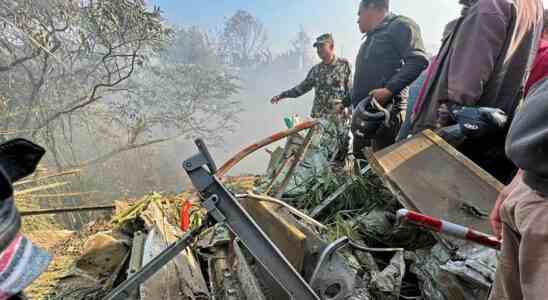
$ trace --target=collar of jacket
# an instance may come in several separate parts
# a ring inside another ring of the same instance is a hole
[[[366,32],[362,38],[362,39],[366,38],[366,37],[374,35],[377,32],[389,26],[392,21],[397,18],[397,15],[391,12],[389,12],[384,18],[381,22],[381,23],[377,25],[374,29],[367,33]]]
[[[322,60],[321,64],[329,66],[334,65],[335,65],[338,59],[338,58],[335,54],[331,62],[329,63],[324,63]]]

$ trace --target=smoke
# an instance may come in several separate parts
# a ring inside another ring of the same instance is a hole
[[[242,71],[242,89],[236,98],[241,104],[242,112],[238,114],[237,130],[224,134],[224,141],[221,146],[210,149],[217,164],[221,164],[249,144],[267,137],[273,133],[285,129],[284,118],[296,114],[304,118],[309,116],[313,98],[313,91],[298,99],[287,99],[276,105],[270,104],[270,97],[294,86],[304,79],[310,66],[286,65],[281,66],[263,66],[251,71]],[[320,5],[311,5],[311,1],[306,0],[301,3],[295,3],[290,6],[279,5],[280,12],[270,15],[261,10],[261,4],[254,4],[249,7],[251,14],[260,15],[270,38],[269,45],[275,56],[281,55],[289,50],[291,38],[302,28],[312,38],[326,32],[334,33],[338,55],[346,58],[353,63],[362,40],[356,25],[358,1],[345,1],[327,2]],[[421,0],[415,1],[393,0],[391,6],[393,12],[414,18],[421,27],[427,50],[434,53],[439,46],[444,26],[461,12],[458,0]],[[262,174],[268,164],[269,156],[266,151],[260,150],[235,167],[231,175],[248,174]],[[195,148],[191,140],[179,141],[174,145],[177,165],[184,158],[194,154]],[[285,9],[304,12],[300,17],[284,17],[284,22],[280,25],[279,19]],[[219,12],[213,6],[209,14],[223,14],[228,18],[232,11]],[[207,8],[208,4],[201,3],[203,9]],[[313,55],[315,64],[319,60]],[[212,24],[211,28],[220,24]],[[430,7],[426,11],[423,7]]]
[[[237,114],[238,121],[233,132],[223,133],[223,142],[218,146],[210,148],[213,158],[220,165],[248,145],[269,136],[273,133],[285,129],[284,118],[296,114],[303,118],[308,117],[312,106],[313,91],[298,99],[287,99],[276,105],[270,104],[270,97],[294,86],[304,79],[309,69],[318,59],[311,53],[313,60],[306,64],[291,57],[292,46],[291,42],[301,28],[312,38],[326,32],[332,33],[336,39],[337,54],[353,62],[362,40],[356,25],[358,1],[347,0],[327,2],[314,6],[311,0],[306,0],[289,6],[277,5],[281,11],[269,14],[262,10],[261,3],[247,5],[250,12],[263,22],[269,38],[268,45],[272,53],[272,59],[269,63],[240,70],[241,90],[233,99],[239,101],[242,111]],[[133,153],[124,154],[120,159],[126,162],[125,180],[136,177],[131,184],[126,183],[131,194],[143,193],[151,189],[163,191],[179,191],[188,186],[188,180],[181,166],[182,161],[192,155],[197,151],[191,138],[182,138],[175,141],[149,147]],[[426,46],[429,51],[435,52],[439,45],[444,25],[460,14],[460,7],[457,0],[393,0],[391,5],[393,12],[414,18],[421,27]],[[269,160],[269,154],[263,149],[247,158],[235,167],[229,175],[262,174],[266,168]],[[175,24],[181,19],[176,10],[185,8],[178,6],[167,11],[167,22],[176,25],[192,26],[201,23],[190,16],[185,19],[185,24]],[[207,3],[200,1],[199,6],[217,20],[221,14],[228,18],[238,9],[221,11]],[[200,27],[204,31],[218,28],[220,24],[216,23]],[[218,140],[206,140],[207,145],[218,144]],[[303,13],[297,14],[285,14],[284,10]],[[161,7],[165,4],[161,0],[154,3]],[[213,119],[209,122],[216,123],[222,121]],[[285,22],[279,22],[282,14]],[[281,143],[268,147],[272,149]]]
[[[262,68],[246,74],[240,94],[235,97],[239,100],[242,110],[238,115],[238,120],[235,131],[224,134],[221,146],[209,148],[213,157],[219,166],[238,152],[250,144],[268,137],[276,132],[287,129],[283,119],[296,114],[302,119],[308,117],[312,108],[313,92],[297,99],[286,99],[276,105],[270,104],[270,99],[284,90],[291,88],[305,78],[309,65],[300,70],[288,70],[284,72],[274,72],[267,67]],[[261,149],[238,164],[228,175],[261,174],[266,170],[270,157],[265,150]],[[179,159],[193,155],[196,149],[192,141],[186,140],[177,143],[177,155]],[[283,141],[266,148],[273,149],[284,142]],[[205,140],[206,144],[211,144],[215,142]]]

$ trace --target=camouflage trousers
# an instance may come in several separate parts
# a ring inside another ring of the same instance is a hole
[[[343,162],[346,158],[348,153],[350,140],[350,135],[349,137],[350,129],[349,122],[336,115],[324,115],[317,119],[320,121],[319,127],[321,143],[323,145],[327,148],[330,161]]]

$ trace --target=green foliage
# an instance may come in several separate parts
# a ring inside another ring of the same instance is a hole
[[[111,223],[114,225],[122,226],[125,223],[134,221],[137,218],[139,218],[140,214],[144,212],[148,208],[151,203],[161,201],[163,196],[159,193],[151,193],[132,205],[130,208],[124,211],[113,217]]]
[[[330,206],[325,209],[319,217],[319,220],[325,223],[331,223],[336,217],[336,213],[343,213],[348,217],[359,215],[371,210],[378,205],[387,202],[393,197],[382,185],[376,175],[370,173],[364,176],[340,174],[334,173],[330,168],[326,168],[324,173],[317,177],[313,178],[307,183],[309,192],[297,198],[295,202],[306,211],[311,211],[324,200],[336,191],[345,183],[349,180],[355,180]]]

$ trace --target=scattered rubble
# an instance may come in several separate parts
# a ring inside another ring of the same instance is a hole
[[[83,252],[80,258],[75,263],[75,268],[84,273],[96,281],[100,282],[111,277],[124,262],[126,260],[129,253],[129,241],[125,238],[116,238],[112,232],[100,232],[88,238],[83,247]]]
[[[354,300],[377,299],[485,299],[494,276],[496,261],[496,251],[487,248],[444,238],[409,225],[396,223],[395,212],[402,206],[397,198],[384,187],[382,179],[350,163],[340,168],[333,168],[330,159],[333,150],[322,146],[330,143],[324,132],[326,124],[321,123],[312,136],[293,134],[284,147],[271,151],[272,159],[264,176],[235,178],[225,177],[225,184],[240,200],[241,204],[322,299],[350,299]],[[155,193],[130,203],[123,201],[116,202],[116,212],[109,223],[93,223],[76,233],[58,231],[51,240],[42,239],[38,233],[29,237],[55,254],[55,260],[49,271],[27,291],[32,299],[99,299],[115,286],[133,274],[181,236],[181,207],[193,199],[191,192],[173,197]],[[204,231],[192,246],[181,253],[135,292],[131,299],[288,299],[284,292],[232,233],[221,223]],[[205,212],[197,203],[191,202],[190,227],[194,228],[200,224]],[[314,222],[273,201],[260,201],[265,199],[278,198],[305,213],[316,212]],[[288,161],[304,153],[304,160],[294,164]],[[325,205],[324,200],[334,194],[336,200]]]

